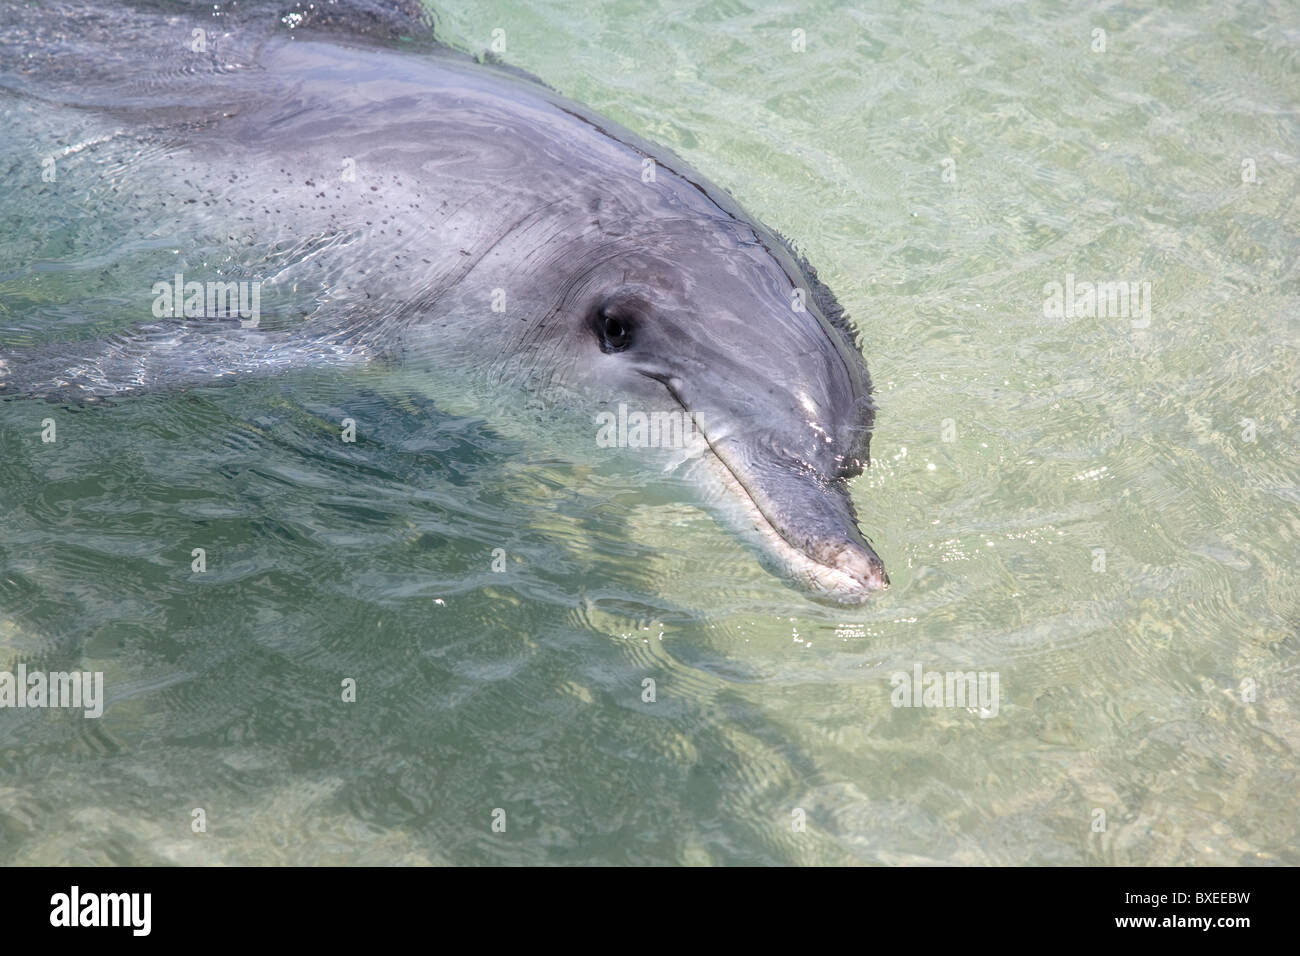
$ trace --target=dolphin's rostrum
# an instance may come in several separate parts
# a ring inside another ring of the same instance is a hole
[[[199,311],[157,316],[107,340],[0,350],[0,388],[9,394],[83,402],[313,365],[383,361],[518,389],[587,412],[620,405],[683,412],[701,425],[698,470],[724,498],[767,560],[819,597],[857,604],[888,583],[882,563],[858,528],[846,481],[866,464],[874,411],[866,363],[841,309],[805,261],[676,157],[527,78],[444,51],[413,52],[338,29],[290,32],[277,17],[244,8],[237,19],[209,23],[203,52],[193,51],[191,22],[127,4],[108,17],[51,2],[37,9],[15,4],[0,14],[0,55],[0,72],[0,98],[16,116],[26,103],[77,117],[87,152],[112,194],[110,201],[140,235],[175,241],[150,278],[209,279],[213,245],[228,252],[220,278],[258,279],[278,321],[236,320]],[[43,50],[54,27],[74,43],[58,57]]]

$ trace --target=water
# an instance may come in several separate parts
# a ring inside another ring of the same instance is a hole
[[[7,863],[882,863],[1297,864],[1300,457],[1296,452],[1300,15],[1290,3],[1127,4],[1083,12],[1071,4],[900,4],[867,11],[831,4],[555,2],[437,3],[440,34],[463,49],[482,50],[504,28],[508,60],[681,155],[803,248],[856,319],[879,390],[873,467],[853,489],[865,528],[889,567],[894,586],[866,609],[838,610],[812,603],[760,569],[750,553],[690,504],[441,403],[376,373],[305,376],[74,411],[28,402],[0,402],[0,667],[103,670],[110,701],[99,721],[60,711],[0,710],[0,861]],[[23,204],[21,189],[0,197],[0,322],[8,343],[86,334],[100,305],[138,292],[104,265],[114,226]],[[923,670],[997,673],[998,711],[891,707],[891,674]],[[1046,285],[1074,281],[1150,283],[1150,324],[1112,315],[1045,315]],[[355,446],[336,440],[345,414],[368,423]],[[71,210],[112,206],[89,194],[67,198]],[[192,548],[207,548],[209,571],[191,574]],[[57,420],[57,443],[40,442],[44,417]],[[356,680],[357,702],[341,702],[342,679]],[[5,142],[6,160],[31,153],[29,144]],[[194,808],[205,810],[207,833],[191,832]]]

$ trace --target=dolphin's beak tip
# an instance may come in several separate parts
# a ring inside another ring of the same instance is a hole
[[[880,558],[869,547],[853,544],[843,548],[837,556],[835,563],[840,569],[850,575],[862,588],[865,593],[863,597],[886,588],[891,582]]]

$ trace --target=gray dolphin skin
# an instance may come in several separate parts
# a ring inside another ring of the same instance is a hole
[[[77,184],[42,182],[40,157],[7,178],[56,201],[61,189],[80,189],[122,218],[122,232],[101,256],[142,271],[139,321],[106,339],[34,344],[0,331],[0,389],[8,395],[82,404],[153,390],[197,387],[300,368],[384,364],[431,376],[457,376],[574,412],[583,422],[618,408],[692,416],[704,441],[681,460],[768,565],[818,598],[858,605],[889,583],[882,563],[859,529],[846,482],[866,465],[874,411],[869,373],[845,315],[805,261],[675,156],[517,72],[440,48],[401,4],[344,4],[295,20],[268,4],[171,4],[155,2],[7,4],[0,13],[0,109],[11,130],[64,121],[69,137],[49,145],[64,166],[76,162]],[[189,309],[189,281],[260,281],[262,321]],[[0,263],[0,275],[24,276],[33,262]]]

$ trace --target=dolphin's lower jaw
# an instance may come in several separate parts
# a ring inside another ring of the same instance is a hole
[[[840,528],[834,536],[804,538],[804,543],[796,544],[790,540],[793,529],[781,529],[758,503],[765,495],[753,492],[738,476],[739,469],[711,449],[701,455],[711,477],[718,483],[725,498],[723,510],[729,518],[737,519],[737,530],[756,546],[764,563],[774,571],[805,589],[812,597],[846,605],[862,605],[889,585],[889,580],[882,562],[854,526]],[[815,499],[805,502],[811,518],[825,502]],[[791,503],[786,514],[797,515],[800,503]],[[837,492],[810,490],[812,494],[833,494]]]

